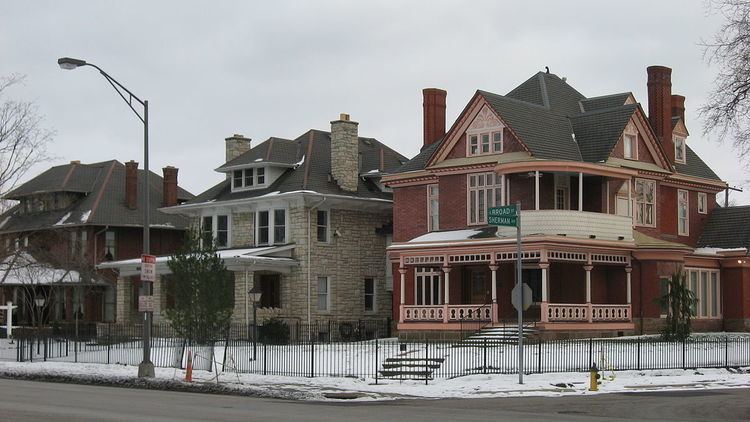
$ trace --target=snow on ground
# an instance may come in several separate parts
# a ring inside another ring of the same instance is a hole
[[[252,395],[260,393],[280,397],[290,397],[309,400],[335,400],[342,396],[360,401],[403,399],[475,398],[583,395],[647,391],[697,390],[724,388],[750,388],[750,367],[735,371],[719,369],[605,372],[598,392],[588,391],[588,373],[557,373],[524,375],[524,384],[518,384],[518,375],[475,375],[449,379],[432,380],[427,386],[423,381],[380,380],[356,378],[298,378],[229,373],[220,373],[217,380],[216,374],[196,369],[193,374],[193,385],[199,387],[220,385],[224,391]],[[74,380],[122,385],[125,380],[135,379],[138,367],[119,365],[89,364],[58,362],[0,362],[0,377],[55,377],[59,379]],[[184,386],[185,371],[177,369],[156,368],[156,382],[172,383],[171,386]]]

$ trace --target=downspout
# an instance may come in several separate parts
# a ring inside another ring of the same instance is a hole
[[[326,197],[323,195],[322,199],[308,210],[307,221],[307,263],[306,261],[307,269],[307,321],[308,327],[311,323],[311,264],[310,266],[311,258],[311,215],[312,211],[318,208],[322,204],[326,201]],[[330,215],[329,217],[329,226],[330,224]]]

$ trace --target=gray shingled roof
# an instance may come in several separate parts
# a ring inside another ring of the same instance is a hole
[[[539,72],[533,76],[510,92],[505,96],[541,106],[551,111],[552,113],[564,116],[573,116],[581,113],[579,101],[585,99],[585,96],[580,93],[556,75],[549,73]]]
[[[278,157],[286,157],[287,162],[295,163],[302,162],[300,166],[288,169],[268,188],[232,193],[230,181],[225,179],[188,202],[188,204],[203,203],[209,201],[223,201],[258,197],[274,192],[289,192],[305,190],[326,194],[353,195],[341,189],[336,182],[329,177],[331,171],[330,148],[330,133],[318,130],[310,130],[294,140],[288,140],[273,138],[273,145],[267,140],[229,163],[251,162],[262,152],[268,153],[270,147],[271,152],[267,161],[278,162],[274,151],[281,151]],[[390,173],[400,167],[407,159],[387,146],[372,138],[359,137],[359,150],[362,156],[361,174],[377,169]],[[371,179],[360,177],[358,189],[355,195],[364,198],[391,199],[392,193],[381,191]],[[293,150],[297,152],[293,159],[288,153]],[[383,162],[381,167],[381,150]],[[228,163],[218,169],[230,165]],[[308,149],[311,141],[312,147]]]
[[[292,165],[298,161],[300,156],[299,143],[291,140],[276,137],[272,137],[249,151],[224,164],[216,170],[218,171],[235,166],[255,163],[261,161]]]
[[[698,247],[728,248],[750,248],[750,210],[750,206],[737,206],[724,208],[716,207],[710,215],[698,242]]]
[[[605,161],[618,141],[626,125],[638,107],[635,103],[617,107],[590,111],[570,118],[581,155],[584,161],[593,162]]]
[[[438,150],[445,138],[443,137],[431,144],[421,150],[420,153],[394,171],[393,173],[401,173],[420,170],[424,169],[427,163],[435,152]]]
[[[625,93],[611,94],[609,95],[594,97],[583,99],[580,102],[584,112],[590,112],[596,110],[604,109],[623,106],[628,98],[632,95],[629,91]]]
[[[721,181],[721,179],[686,143],[686,164],[675,163],[676,172],[685,175]]]
[[[115,160],[90,164],[68,164],[51,168],[20,186],[8,194],[5,198],[18,199],[38,193],[73,192],[80,194],[80,199],[67,209],[21,214],[19,204],[0,216],[0,232],[13,232],[39,230],[59,227],[85,225],[108,226],[143,226],[143,209],[139,207],[133,211],[125,205],[125,165]],[[150,186],[151,224],[156,227],[183,229],[188,228],[188,220],[182,217],[163,213],[157,210],[162,206],[163,196],[163,178],[150,171]],[[178,200],[189,200],[194,196],[182,188],[178,188]],[[139,169],[138,174],[139,194],[145,172]],[[142,200],[140,193],[138,198],[139,204]],[[63,175],[57,179],[52,177]]]

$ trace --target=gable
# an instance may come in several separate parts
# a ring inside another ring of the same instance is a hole
[[[635,119],[631,118],[619,138],[615,146],[612,150],[609,156],[611,158],[620,158],[625,159],[624,150],[624,141],[625,135],[631,135],[635,136],[636,141],[632,147],[633,158],[630,160],[644,162],[657,165],[658,157],[654,155],[653,148],[649,148],[647,144],[646,136],[638,130]]]

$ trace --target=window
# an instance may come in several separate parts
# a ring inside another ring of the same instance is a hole
[[[232,186],[233,190],[240,189],[244,189],[265,186],[265,167],[259,167],[257,168],[249,168],[241,170],[234,170],[232,173],[232,179],[233,181]]]
[[[375,280],[372,278],[364,278],[364,310],[369,312],[375,311]]]
[[[688,191],[684,190],[678,190],[678,234],[685,236],[689,235],[689,225],[688,202]]]
[[[719,270],[691,269],[686,269],[688,284],[688,288],[694,293],[697,300],[697,304],[694,308],[695,318],[717,318],[721,317],[721,301],[720,297],[721,293],[719,274]]]
[[[430,185],[426,188],[428,189],[428,231],[432,231],[439,230],[439,189],[438,185]]]
[[[538,268],[522,268],[522,278],[523,282],[527,284],[532,291],[532,303],[540,303],[542,300],[542,289],[541,276],[542,270]]]
[[[629,159],[633,159],[637,158],[634,152],[636,143],[636,136],[631,134],[624,134],[623,139],[624,158]]]
[[[636,179],[635,182],[635,210],[636,224],[646,226],[655,226],[655,196],[656,184],[654,180]]]
[[[629,193],[629,182],[624,182],[618,191],[616,195],[615,202],[615,210],[616,214],[621,216],[630,217],[631,215],[631,211]]]
[[[675,161],[684,164],[686,163],[685,152],[685,139],[682,137],[676,136],[673,138],[675,150],[674,155]]]
[[[555,174],[555,209],[560,210],[565,210],[569,209],[569,176],[564,174]]]
[[[503,153],[503,134],[502,129],[498,131],[491,131],[480,133],[467,134],[468,142],[468,154],[469,156],[493,153]]]
[[[105,232],[105,259],[110,261],[116,259],[117,255],[116,252],[116,239],[114,231],[109,230]]]
[[[215,246],[218,248],[223,248],[228,247],[230,242],[229,237],[229,215],[214,215],[212,216],[203,216],[201,230],[202,237],[201,241],[210,241],[215,242]]]
[[[330,211],[324,210],[317,210],[317,240],[320,242],[329,242],[329,234],[330,230],[329,227],[330,221],[329,217],[330,215]]]
[[[286,243],[286,209],[274,209],[272,210],[263,210],[256,213],[257,228],[256,235],[256,244],[262,245],[281,244]]]
[[[439,268],[428,268],[418,267],[416,269],[415,300],[416,305],[439,305],[443,303],[442,297],[441,280],[441,272]]]
[[[330,277],[322,276],[318,278],[317,287],[318,307],[318,311],[330,311]]]
[[[469,224],[482,224],[486,223],[486,212],[488,207],[493,207],[501,204],[501,188],[502,180],[501,176],[494,173],[483,173],[468,175],[469,217]]]
[[[697,204],[698,209],[698,213],[703,214],[707,214],[707,194],[703,192],[699,192],[697,195],[698,201],[698,206]]]
[[[281,287],[280,276],[277,274],[262,274],[257,276],[259,279],[261,293],[260,304],[260,308],[281,308]]]

